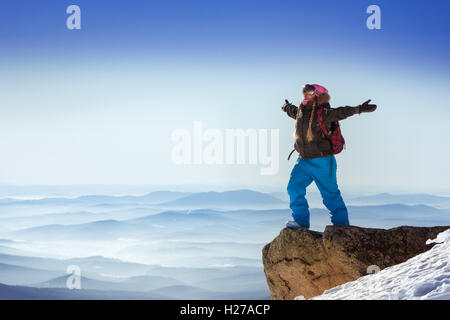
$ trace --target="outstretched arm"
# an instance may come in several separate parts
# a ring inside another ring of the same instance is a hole
[[[355,114],[359,114],[363,112],[372,112],[376,110],[377,106],[374,104],[370,104],[371,100],[368,100],[362,104],[355,107],[348,106],[340,107],[333,109],[324,109],[324,122],[329,123],[345,119]]]
[[[298,110],[298,107],[288,102],[290,101],[286,100],[285,99],[285,103],[282,107],[282,110],[286,112],[288,116],[294,119],[296,119]]]

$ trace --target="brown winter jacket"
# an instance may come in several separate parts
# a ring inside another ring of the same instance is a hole
[[[302,112],[298,113],[299,107],[289,104],[284,106],[283,109],[291,118],[296,119],[296,141],[294,145],[295,150],[298,152],[300,157],[304,159],[309,159],[327,156],[333,154],[333,150],[331,142],[329,138],[325,136],[317,121],[317,111],[320,107],[324,107],[323,116],[324,122],[329,130],[333,122],[345,119],[359,112],[359,108],[355,107],[347,106],[335,108],[331,108],[328,102],[323,103],[316,106],[314,118],[312,119],[311,126],[313,137],[312,141],[308,142],[307,133],[311,114],[313,107],[311,102],[305,106],[301,104],[300,105]]]

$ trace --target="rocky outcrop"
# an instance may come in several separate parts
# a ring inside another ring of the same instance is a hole
[[[432,248],[434,244],[427,245],[426,240],[433,239],[441,232],[446,231],[450,226],[428,227],[415,227],[403,226],[387,230],[383,229],[362,228],[353,226],[327,226],[323,233],[306,230],[283,229],[275,239],[264,247],[262,252],[265,276],[271,292],[271,299],[293,299],[298,296],[303,296],[307,299],[321,294],[328,289],[356,279],[367,274],[369,266],[377,266],[381,269],[401,263]]]

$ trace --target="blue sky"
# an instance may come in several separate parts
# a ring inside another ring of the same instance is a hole
[[[298,102],[301,88],[305,83],[321,83],[330,90],[333,106],[358,104],[371,97],[380,107],[375,113],[352,117],[341,123],[348,148],[337,157],[339,182],[344,187],[362,187],[366,189],[450,192],[447,181],[450,176],[447,130],[450,111],[446,93],[450,84],[449,1],[94,1],[17,1],[2,1],[0,16],[0,80],[1,132],[0,184],[172,184],[195,183],[227,185],[251,184],[284,187],[294,162],[284,160],[292,148],[294,123],[279,110],[285,98]],[[179,127],[192,130],[194,120],[201,120],[204,126],[224,130],[228,128],[280,129],[280,171],[276,176],[260,176],[259,166],[212,165],[176,166],[171,162],[171,132]],[[82,12],[82,30],[66,30],[66,7],[71,4],[79,5]],[[366,8],[373,3],[381,7],[381,30],[368,30]]]

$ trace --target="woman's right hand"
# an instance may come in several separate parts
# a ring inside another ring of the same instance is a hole
[[[290,105],[292,104],[290,103],[286,98],[285,103],[281,108],[282,110],[286,112],[286,108]]]

